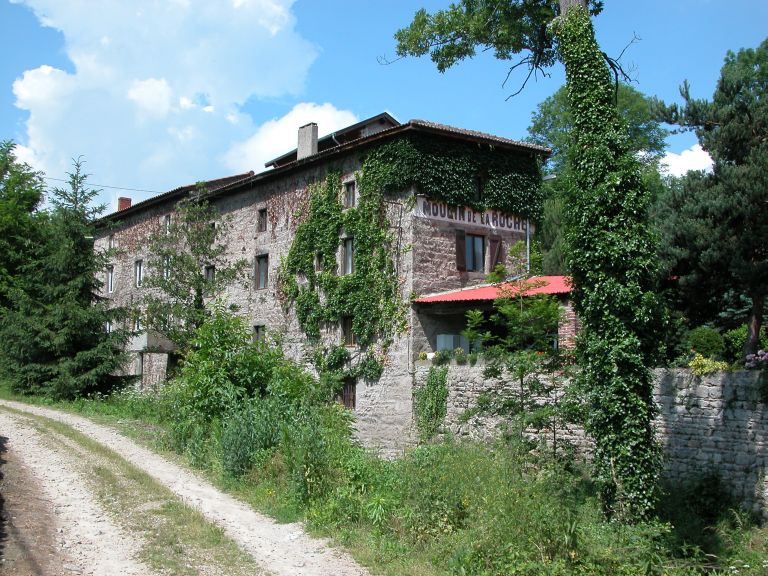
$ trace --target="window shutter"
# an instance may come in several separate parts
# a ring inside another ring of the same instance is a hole
[[[490,254],[490,259],[491,269],[493,269],[497,264],[501,263],[502,258],[501,249],[502,242],[500,237],[495,236],[491,236],[489,240]]]
[[[462,271],[466,271],[466,241],[465,232],[462,230],[456,230],[456,262],[457,270]]]

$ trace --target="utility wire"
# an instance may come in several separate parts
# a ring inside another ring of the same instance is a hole
[[[106,188],[127,191],[131,191],[149,193],[158,194],[163,192],[158,191],[142,189],[131,188],[125,187],[121,187],[99,184],[89,182],[88,185],[89,187],[100,188]],[[63,179],[46,176],[45,175],[43,179],[56,181],[61,182],[69,182],[69,179]]]

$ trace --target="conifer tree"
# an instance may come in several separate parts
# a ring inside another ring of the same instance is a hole
[[[26,260],[19,268],[9,302],[0,325],[0,338],[3,342],[0,370],[16,392],[48,395],[55,398],[71,398],[98,391],[107,391],[126,380],[117,376],[125,360],[121,351],[128,335],[119,322],[123,311],[109,308],[99,294],[101,285],[98,277],[106,265],[106,254],[95,252],[93,246],[95,219],[103,208],[91,205],[98,191],[87,188],[82,160],[75,160],[73,172],[69,174],[69,188],[54,188],[50,196],[51,209],[35,217],[38,235],[26,254]]]
[[[695,131],[701,145],[714,158],[713,174],[691,174],[685,179],[682,189],[671,193],[665,198],[663,208],[667,255],[673,264],[672,274],[680,277],[682,285],[700,293],[704,287],[712,288],[711,292],[723,294],[730,289],[747,295],[751,301],[744,355],[757,353],[768,285],[768,38],[755,49],[745,49],[727,54],[712,101],[692,99],[687,81],[681,88],[684,106],[658,104],[658,113],[667,121]]]

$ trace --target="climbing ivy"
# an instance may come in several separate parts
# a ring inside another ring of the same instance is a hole
[[[294,240],[287,256],[281,264],[279,278],[286,305],[294,305],[299,324],[311,342],[320,345],[321,329],[324,323],[336,323],[346,316],[352,317],[352,330],[359,345],[366,353],[354,368],[347,368],[344,375],[358,375],[375,379],[381,375],[383,356],[394,336],[405,329],[405,305],[400,296],[394,258],[394,239],[388,227],[377,170],[365,165],[356,180],[358,199],[355,207],[343,208],[340,199],[342,185],[340,173],[332,171],[324,181],[310,187],[309,211],[306,219],[297,227]],[[352,238],[354,243],[354,273],[339,275],[337,255],[345,238]],[[342,370],[342,365],[350,363],[348,357],[329,366],[328,361],[316,363],[319,370]],[[370,347],[375,343],[381,347],[379,356]],[[335,352],[333,358],[340,359],[343,355]]]
[[[295,236],[287,257],[280,263],[279,280],[285,306],[293,306],[302,330],[318,350],[315,360],[317,371],[376,379],[381,375],[386,350],[396,334],[404,330],[406,305],[400,294],[395,262],[399,248],[389,228],[383,194],[411,189],[433,199],[481,210],[491,208],[533,219],[537,218],[541,209],[540,173],[534,154],[509,154],[484,145],[446,142],[418,135],[412,135],[371,148],[365,153],[360,171],[356,174],[357,206],[345,209],[340,200],[342,189],[341,173],[332,170],[323,181],[310,186],[309,206],[305,218],[296,228]],[[343,355],[320,345],[323,324],[337,323],[345,316],[352,316],[352,330],[365,355],[352,367],[350,357],[338,362],[329,362],[328,353],[340,359]],[[339,275],[337,259],[342,242],[350,236],[354,243],[354,270],[353,274]]]
[[[373,150],[367,155],[367,163],[377,165],[382,183],[392,189],[403,189],[413,184],[422,195],[457,206],[469,206],[479,211],[494,209],[536,220],[540,217],[543,198],[540,186],[540,173],[535,155],[525,153],[513,154],[484,145],[470,145],[414,135],[384,144]],[[479,184],[482,192],[476,194]]]
[[[660,455],[652,424],[656,411],[652,396],[652,365],[659,332],[660,305],[654,290],[657,267],[655,239],[647,220],[649,197],[643,185],[638,162],[629,150],[626,129],[616,110],[612,81],[603,56],[595,40],[591,22],[585,9],[573,6],[554,24],[560,53],[566,69],[568,93],[573,117],[572,144],[569,157],[576,180],[567,200],[567,240],[569,248],[569,265],[573,278],[573,298],[582,326],[577,346],[578,363],[581,368],[579,383],[587,399],[586,430],[595,440],[594,465],[606,513],[625,520],[637,521],[650,515],[656,502]]]
[[[435,436],[447,413],[447,401],[448,395],[447,380],[448,366],[437,367],[433,366],[429,369],[425,384],[414,391],[414,403],[415,421],[420,440],[426,442]]]

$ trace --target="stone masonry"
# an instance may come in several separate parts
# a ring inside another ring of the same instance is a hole
[[[768,406],[764,395],[765,385],[760,379],[766,375],[757,371],[722,372],[702,377],[695,376],[688,370],[679,369],[671,370],[656,369],[655,399],[660,411],[655,423],[658,438],[664,451],[664,474],[667,480],[684,483],[697,480],[716,473],[735,500],[754,512],[768,518]],[[459,437],[489,440],[500,433],[504,425],[504,419],[480,415],[465,420],[460,416],[475,405],[480,394],[495,390],[502,390],[510,384],[483,377],[484,364],[480,361],[476,366],[451,364],[448,374],[448,403],[445,429]],[[567,441],[587,453],[591,446],[579,427],[557,429],[558,442]],[[431,364],[428,360],[415,364],[415,386],[423,386]],[[551,443],[553,431],[547,431],[542,439]]]

